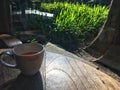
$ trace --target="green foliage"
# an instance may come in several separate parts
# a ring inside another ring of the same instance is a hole
[[[95,37],[99,30],[102,26],[107,17],[108,13],[108,8],[104,6],[96,5],[92,7],[88,6],[89,5],[81,4],[81,5],[77,3],[76,4],[64,2],[65,3],[55,2],[53,3],[49,3],[51,4],[46,3],[42,3],[41,6],[42,10],[43,10],[54,13],[55,15],[55,22],[57,26],[58,27],[54,28],[54,32],[51,33],[55,35],[51,35],[54,36],[53,39],[57,39],[56,42],[59,41],[63,43],[62,41],[70,40],[71,41],[78,39],[81,39],[79,40],[84,41],[89,40],[89,38]]]
[[[73,43],[75,44],[78,42],[83,43],[90,40],[92,38],[94,38],[102,26],[107,17],[108,13],[108,8],[105,6],[95,5],[91,7],[85,4],[73,3],[64,2],[64,3],[59,2],[56,2],[52,3],[42,3],[41,6],[41,11],[47,12],[54,13],[54,17],[52,18],[47,17],[47,16],[34,15],[29,15],[27,18],[29,27],[32,29],[39,30],[40,32],[40,34],[46,35],[52,42],[64,45],[68,44],[67,45],[71,43],[72,45]],[[34,41],[29,41],[32,42],[36,42],[36,40],[32,40]]]
[[[54,15],[56,16],[57,14],[58,16],[61,11],[61,9],[65,7],[65,4],[63,3],[56,2],[52,3],[41,3],[41,10],[44,11],[52,13],[56,14]]]
[[[33,43],[37,43],[39,42],[35,39],[31,39],[33,40],[29,40],[26,42]]]
[[[27,16],[27,23],[29,28],[33,30],[39,30],[39,33],[45,35],[49,35],[49,34],[55,26],[54,27],[53,19],[46,16],[41,15],[37,15],[31,14]]]
[[[41,0],[31,0],[29,1],[35,2],[39,2]]]

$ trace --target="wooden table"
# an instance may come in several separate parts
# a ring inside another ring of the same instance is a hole
[[[80,60],[75,59],[65,56],[67,55],[62,55],[50,52],[46,52],[46,57],[45,55],[44,61],[40,69],[40,72],[33,76],[25,76],[21,74],[20,73],[18,70],[13,71],[15,73],[13,73],[14,75],[9,76],[9,81],[8,81],[0,87],[0,90],[120,90],[120,83],[109,76],[105,74],[91,66],[85,63]],[[13,69],[9,69],[10,72],[10,70],[12,71]],[[40,73],[41,71],[41,75]]]

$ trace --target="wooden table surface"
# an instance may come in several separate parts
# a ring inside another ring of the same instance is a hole
[[[12,71],[12,69],[7,70],[13,72],[14,75],[9,76],[9,80],[11,81],[8,81],[0,87],[0,90],[120,90],[120,83],[104,73],[85,63],[79,60],[68,57],[66,55],[62,55],[50,52],[46,52],[46,57],[45,55],[44,61],[40,69],[40,72],[33,76],[25,76],[21,74],[20,73],[18,70]]]

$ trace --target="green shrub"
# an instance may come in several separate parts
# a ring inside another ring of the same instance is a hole
[[[55,15],[55,22],[57,26],[58,27],[54,28],[54,32],[52,31],[51,35],[55,37],[51,38],[57,41],[55,42],[60,41],[58,42],[62,43],[66,41],[74,41],[78,39],[84,42],[88,40],[93,37],[95,37],[98,32],[102,26],[107,17],[108,13],[108,8],[104,6],[101,6],[97,5],[93,7],[87,6],[89,5],[81,4],[81,5],[77,3],[76,4],[64,2],[65,3],[55,2],[53,3],[49,3],[51,4],[46,3],[42,3],[41,6],[42,10],[43,10],[54,13]]]
[[[31,29],[35,29],[40,31],[40,34],[43,34],[50,38],[48,39],[55,43],[60,44],[63,46],[65,45],[69,45],[74,43],[74,45],[77,44],[78,40],[81,43],[83,43],[90,40],[90,39],[95,37],[102,26],[107,17],[108,13],[108,8],[104,6],[96,5],[92,7],[89,6],[84,4],[73,3],[63,2],[65,3],[56,2],[52,3],[42,3],[41,6],[41,11],[53,13],[54,15],[53,19],[46,16],[33,15],[29,15],[28,18],[28,24]]]
[[[55,15],[56,16],[60,14],[61,10],[61,9],[65,7],[65,3],[53,2],[55,3],[41,3],[41,10],[47,12],[54,13]]]
[[[32,30],[39,30],[39,33],[45,35],[49,35],[49,34],[53,29],[55,26],[52,18],[46,16],[40,15],[31,14],[27,16],[27,21],[28,27]]]

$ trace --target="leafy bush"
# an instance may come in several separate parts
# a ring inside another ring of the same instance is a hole
[[[55,2],[53,3],[41,3],[41,10],[47,12],[54,13],[55,15],[56,16],[60,14],[61,10],[61,9],[65,7],[65,3]]]
[[[45,35],[49,35],[49,34],[53,29],[55,26],[53,22],[53,19],[49,17],[41,15],[39,15],[31,14],[27,16],[27,21],[28,27],[32,30],[39,30],[39,33]]]
[[[49,3],[51,4],[46,3],[42,3],[41,6],[42,10],[44,9],[46,11],[51,12],[55,14],[55,22],[57,26],[54,30],[55,31],[51,33],[53,37],[54,41],[61,43],[63,43],[67,41],[76,41],[78,39],[83,42],[87,40],[88,40],[96,35],[103,24],[106,18],[107,18],[108,12],[108,8],[104,6],[95,5],[94,7],[91,7],[87,5],[83,4],[79,5],[81,4],[76,3],[76,4],[64,2],[65,3],[55,2],[53,3]]]

